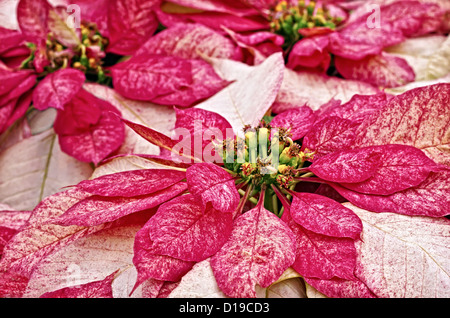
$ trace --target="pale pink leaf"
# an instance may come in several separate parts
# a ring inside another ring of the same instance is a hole
[[[327,76],[323,74],[302,71],[297,72],[286,68],[284,72],[284,79],[272,109],[276,114],[292,108],[296,108],[300,106],[308,106],[315,111],[322,105],[333,99],[338,100],[344,103],[350,100],[353,95],[358,94],[362,94],[367,95],[379,92],[377,88],[367,83]],[[310,94],[313,90],[314,94]]]
[[[358,254],[358,265],[355,274],[362,279],[373,292],[379,297],[402,298],[445,298],[450,296],[450,278],[448,273],[450,266],[449,250],[450,243],[448,235],[449,231],[450,221],[445,218],[413,217],[391,213],[374,213],[356,207],[351,204],[345,205],[352,210],[362,219],[363,227],[362,240],[356,243]]]
[[[224,117],[231,125],[236,135],[247,124],[254,126],[258,124],[273,102],[277,94],[283,78],[284,63],[280,53],[276,53],[267,58],[264,62],[256,66],[250,66],[234,61],[219,59],[211,59],[211,63],[217,73],[226,80],[234,82],[216,94],[205,101],[194,107],[217,113]]]
[[[383,52],[378,55],[370,55],[360,60],[347,59],[339,57],[335,57],[335,66],[339,73],[346,79],[357,80],[377,86],[388,88],[402,86],[415,80],[415,72],[405,59]]]

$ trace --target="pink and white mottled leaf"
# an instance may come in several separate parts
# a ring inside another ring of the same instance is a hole
[[[41,81],[38,84],[33,91],[33,106],[39,110],[44,110],[50,107],[53,107],[59,109],[64,109],[64,105],[70,101],[78,92],[82,87],[85,81],[85,75],[81,71],[67,67],[66,69],[62,69],[48,75]]]
[[[311,108],[306,106],[305,106],[294,109],[291,109],[283,112],[275,116],[270,123],[271,127],[276,127],[289,129],[293,140],[297,140],[305,136],[305,135],[312,127],[315,121],[315,115]]]
[[[169,169],[139,169],[104,175],[92,180],[84,180],[77,185],[78,188],[95,195],[109,197],[134,197],[142,195],[150,194],[169,187],[181,181],[186,177],[185,172]]]
[[[26,288],[29,280],[25,277],[8,271],[6,272],[0,272],[0,298],[22,298]]]
[[[219,287],[228,297],[256,297],[255,289],[257,284],[264,288],[275,282],[286,269],[294,263],[296,246],[294,235],[285,223],[262,206],[261,202],[251,210],[246,212],[235,219],[233,230],[229,239],[223,246],[211,259],[211,265]]]
[[[218,251],[229,237],[232,229],[232,225],[233,221],[231,213],[223,213],[210,205],[202,206],[194,195],[185,195],[174,199],[160,206],[157,212],[149,221],[149,236],[153,243],[153,249],[155,253],[169,256],[186,261],[201,261],[213,255]]]
[[[150,238],[149,232],[151,224],[148,221],[137,233],[135,238],[134,247],[133,263],[138,271],[138,275],[135,288],[141,284],[149,278],[166,281],[177,282],[191,269],[195,262],[185,261],[168,256],[155,253],[153,246],[153,242]]]
[[[82,237],[86,236],[99,230],[106,227],[103,225],[98,227],[84,228],[86,227],[71,226],[67,227],[51,224],[51,220],[61,215],[74,204],[88,196],[88,193],[77,189],[72,189],[48,197],[39,203],[34,210],[29,220],[29,225],[14,236],[5,247],[3,255],[0,264],[0,270],[4,271],[9,269],[25,277],[29,277],[40,261],[50,254],[71,243]]]
[[[21,32],[23,33],[27,40],[33,42],[38,43],[46,40],[47,36],[48,28],[47,23],[50,6],[46,0],[20,0],[17,6],[17,18]]]
[[[55,131],[59,136],[59,142],[62,150],[77,159],[84,162],[92,162],[96,165],[121,146],[125,138],[124,125],[121,121],[117,109],[109,103],[96,97],[83,89],[80,89],[78,93],[65,105],[64,110],[59,110],[54,126]]]
[[[359,124],[347,119],[340,118],[335,116],[331,116],[317,122],[316,122],[309,132],[305,136],[303,140],[302,148],[315,152],[314,159],[315,160],[323,156],[340,150],[352,148],[356,135],[356,131],[359,126]]]
[[[327,70],[329,66],[331,61],[331,57],[329,53],[327,48],[329,44],[329,40],[327,35],[308,37],[301,40],[296,43],[293,47],[289,54],[288,61],[286,65],[293,70],[305,68],[317,68],[323,71]]]
[[[441,217],[449,214],[448,207],[450,202],[449,198],[450,188],[449,184],[450,174],[448,171],[441,171],[439,172],[431,172],[427,179],[418,186],[401,191],[388,195],[367,195],[344,188],[336,184],[329,184],[334,188],[344,197],[355,205],[364,209],[375,212],[393,212],[412,216],[416,215],[420,215],[432,217]]]
[[[354,275],[353,273],[356,265],[356,250],[353,238],[332,237],[312,232],[307,230],[295,222],[290,214],[289,208],[285,209],[281,219],[288,225],[294,235],[296,241],[295,260],[291,267],[304,277],[310,278],[331,279],[335,277],[353,281]]]
[[[335,66],[339,73],[346,79],[357,80],[369,83],[373,85],[388,88],[402,86],[415,80],[415,72],[405,59],[383,52],[380,54],[376,55],[370,55],[360,60],[348,59],[336,56],[335,61]]]
[[[134,55],[147,54],[152,54],[173,56],[186,59],[198,59],[204,56],[219,58],[228,58],[233,59],[236,50],[234,45],[231,40],[223,36],[222,34],[203,25],[193,23],[187,24],[181,23],[170,27],[158,33],[145,42]]]
[[[183,88],[188,87],[192,84],[192,65],[189,60],[176,57],[154,55],[150,51],[149,53],[132,58],[124,62],[118,63],[111,68],[111,73],[113,80],[114,89],[126,98],[150,101],[159,96],[169,94]]]
[[[375,298],[377,297],[367,286],[364,282],[356,278],[351,281],[338,278],[334,278],[329,280],[325,280],[314,278],[305,278],[305,280],[309,285],[313,286],[316,290],[315,292],[319,291],[320,292],[328,297],[337,298]],[[308,298],[311,298],[309,292],[308,294]]]
[[[189,167],[186,171],[186,177],[190,193],[197,197],[201,198],[203,205],[206,206],[208,202],[211,202],[214,208],[223,212],[233,212],[239,204],[240,196],[236,188],[233,176],[231,175],[220,167],[211,163],[200,163]]]
[[[450,296],[450,278],[448,273],[450,268],[449,247],[449,237],[448,233],[450,222],[447,218],[414,217],[390,213],[374,213],[356,207],[351,204],[345,204],[361,218],[363,225],[362,240],[356,243],[358,254],[358,264],[355,274],[379,297],[402,298],[437,298]]]
[[[134,197],[111,197],[91,196],[77,203],[69,209],[60,217],[53,221],[56,224],[65,225],[94,226],[104,223],[111,222],[129,214],[150,209],[155,207],[169,200],[187,190],[187,183],[179,182],[165,189],[153,193],[149,195],[138,196]]]
[[[345,237],[358,239],[362,230],[362,224],[358,217],[350,210],[341,204],[333,200],[320,195],[309,193],[295,193],[290,209],[291,215],[295,222],[304,228],[315,233],[335,237]]]
[[[326,180],[339,183],[349,189],[363,193],[383,195],[388,195],[398,191],[417,186],[425,180],[431,171],[436,171],[440,168],[421,151],[415,147],[403,145],[385,145],[381,146],[372,146],[335,152],[314,161],[313,165],[309,169],[318,176]]]
[[[47,292],[41,295],[40,298],[113,298],[112,284],[114,277],[117,272],[115,272],[105,278],[105,279],[84,284],[74,286],[66,287],[53,291]]]
[[[379,112],[375,113],[361,126],[355,144],[358,146],[381,145],[386,144],[401,144],[413,146],[424,151],[434,162],[450,165],[450,106],[450,84],[446,83],[440,83],[428,86],[416,88],[399,95],[393,97],[381,108]]]

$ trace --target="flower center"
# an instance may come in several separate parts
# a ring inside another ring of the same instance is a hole
[[[238,180],[245,183],[252,184],[254,190],[260,188],[264,185],[269,186],[273,184],[285,188],[289,188],[297,182],[295,178],[300,176],[304,162],[311,159],[314,154],[301,151],[300,145],[292,141],[290,132],[286,129],[272,127],[263,121],[258,127],[250,127],[248,126],[244,128],[245,138],[236,137],[232,140],[229,139],[223,142],[219,151],[222,155],[225,168],[233,172],[238,176]]]
[[[316,5],[315,1],[309,1],[307,5],[304,0],[300,0],[296,5],[289,4],[287,1],[281,1],[271,10],[269,16],[271,31],[284,37],[285,41],[283,49],[288,49],[299,40],[303,37],[301,29],[324,28],[334,30],[341,21],[341,19],[339,18],[332,17],[327,9],[321,5]]]
[[[32,52],[26,60],[22,62],[21,69],[35,69],[39,76],[42,77],[49,73],[51,73],[63,68],[70,67],[77,69],[83,72],[89,77],[100,83],[104,83],[107,79],[107,77],[102,66],[105,55],[106,57],[105,48],[108,43],[107,39],[101,36],[95,24],[91,23],[81,23],[81,38],[78,45],[70,47],[66,46],[62,43],[51,33],[48,34],[44,47],[38,47],[33,43],[26,43]]]

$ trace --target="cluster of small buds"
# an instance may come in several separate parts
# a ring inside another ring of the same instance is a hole
[[[307,4],[304,0],[300,0],[295,6],[285,1],[279,2],[270,12],[269,16],[271,31],[284,37],[286,46],[291,45],[302,38],[299,30],[307,28],[322,27],[330,28],[334,30],[341,21],[339,18],[332,17],[327,9],[314,1],[309,1]]]
[[[302,167],[303,163],[310,158],[310,153],[305,153],[301,151],[301,147],[291,139],[290,129],[281,128],[272,128],[269,123],[262,122],[256,127],[245,126],[245,138],[236,137],[233,139],[228,139],[217,145],[222,151],[225,167],[247,182],[251,182],[255,186],[275,184],[288,189],[295,181],[295,177],[299,174],[298,169]]]

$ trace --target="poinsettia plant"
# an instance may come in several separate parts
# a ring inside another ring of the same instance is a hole
[[[21,290],[38,297],[108,297],[118,293],[117,284],[124,280],[131,286],[128,295],[138,294],[148,297],[195,295],[216,295],[232,297],[254,297],[261,295],[260,288],[270,289],[283,279],[300,277],[303,284],[329,297],[444,297],[448,294],[448,229],[449,155],[446,148],[449,117],[450,84],[438,84],[417,88],[396,96],[381,93],[373,95],[356,95],[345,103],[328,103],[315,110],[301,106],[274,115],[270,110],[281,87],[284,64],[281,54],[274,54],[249,72],[249,79],[259,78],[259,85],[254,94],[237,82],[194,108],[176,110],[175,137],[163,134],[147,126],[126,120],[125,124],[147,141],[162,148],[161,155],[137,154],[110,159],[104,166],[132,157],[139,161],[139,165],[117,172],[107,170],[79,183],[67,190],[45,198],[32,212],[27,224],[19,229],[12,224],[8,233],[16,231],[4,248],[1,263],[3,292],[7,295],[21,294]],[[71,284],[67,280],[72,272],[90,277],[85,283]],[[72,266],[82,254],[89,265]],[[241,108],[223,109],[232,102]],[[127,274],[130,266],[136,270],[136,276]],[[102,250],[100,260],[94,253]]]

